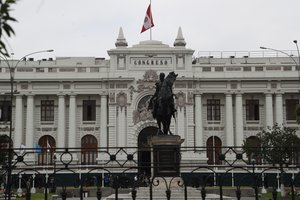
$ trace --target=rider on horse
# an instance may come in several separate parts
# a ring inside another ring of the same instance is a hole
[[[148,108],[148,109],[152,109],[152,114],[154,119],[156,119],[158,124],[159,130],[160,132],[161,124],[162,122],[164,129],[163,134],[168,134],[169,131],[171,133],[169,129],[172,115],[175,119],[175,112],[177,111],[175,108],[174,95],[172,89],[174,81],[175,81],[178,74],[173,73],[175,72],[170,72],[168,76],[164,79],[165,75],[164,73],[160,73],[160,79],[156,84],[156,91],[152,98],[151,97],[150,102]]]

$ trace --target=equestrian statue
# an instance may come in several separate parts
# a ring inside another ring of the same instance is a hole
[[[174,94],[173,93],[172,88],[178,74],[173,73],[175,72],[170,72],[165,79],[165,73],[160,73],[159,77],[159,81],[156,84],[156,89],[155,93],[150,100],[149,104],[148,109],[153,111],[152,112],[153,118],[157,120],[158,128],[158,130],[157,135],[161,134],[166,135],[171,134],[169,135],[173,135],[171,131],[170,130],[170,125],[172,116],[173,116],[175,120],[175,114],[177,111],[175,108]],[[162,127],[163,125],[163,130],[161,129]]]

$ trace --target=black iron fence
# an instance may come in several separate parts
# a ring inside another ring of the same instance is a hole
[[[100,200],[112,193],[111,199],[119,199],[121,194],[126,193],[128,199],[138,199],[142,197],[148,199],[156,199],[156,195],[168,199],[192,199],[192,195],[196,199],[206,199],[214,192],[220,200],[229,195],[238,199],[251,196],[258,200],[261,190],[267,190],[272,193],[273,199],[277,199],[277,192],[284,189],[291,199],[296,199],[297,189],[300,185],[298,149],[293,146],[293,155],[288,155],[282,150],[283,163],[268,163],[263,155],[250,155],[240,147],[223,147],[219,154],[213,154],[213,158],[209,158],[211,155],[206,147],[181,147],[180,152],[179,174],[163,176],[157,176],[154,172],[159,167],[165,170],[175,168],[174,163],[154,163],[152,148],[130,148],[121,147],[117,148],[84,148],[66,148],[46,149],[42,151],[35,149],[12,149],[13,160],[7,160],[9,149],[2,149],[0,154],[2,167],[0,171],[0,184],[4,199],[9,199],[20,193],[25,193],[26,199],[30,199],[32,193],[38,190],[44,193],[44,199],[48,199],[55,194],[64,199],[76,196],[82,199],[89,194]],[[46,159],[38,159],[42,156],[46,156]],[[7,178],[11,173],[11,179]],[[7,187],[9,183],[11,187]]]

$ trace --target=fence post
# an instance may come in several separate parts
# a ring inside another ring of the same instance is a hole
[[[185,200],[187,200],[187,186],[185,182],[184,184],[184,196]]]
[[[153,192],[152,188],[153,190],[152,186],[152,183],[151,181],[149,190],[150,194],[150,200],[153,200],[153,193],[152,195]],[[153,182],[153,179],[152,180]]]
[[[292,178],[291,183],[291,194],[292,200],[295,200],[294,185],[294,182]]]
[[[167,188],[166,193],[167,200],[170,200],[171,195],[171,191],[172,190],[168,189]]]
[[[201,192],[201,194],[202,200],[205,200],[206,196],[206,191],[204,187],[202,187]]]
[[[220,200],[223,200],[223,196],[222,183],[222,174],[217,175],[219,176],[219,184],[220,196]]]
[[[45,192],[44,199],[47,200],[48,200],[48,174],[46,174],[45,177]],[[47,170],[48,170],[48,169],[47,168]]]

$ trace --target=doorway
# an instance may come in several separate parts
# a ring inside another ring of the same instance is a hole
[[[143,174],[149,176],[151,176],[151,159],[152,161],[151,153],[151,149],[149,144],[148,143],[148,139],[157,134],[157,129],[159,128],[151,126],[145,128],[139,133],[138,140],[138,164],[139,174]]]

